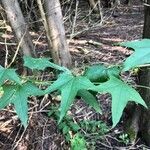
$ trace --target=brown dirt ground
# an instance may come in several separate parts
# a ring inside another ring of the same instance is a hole
[[[143,5],[137,0],[132,0],[133,5],[130,7],[124,6],[120,6],[117,8],[107,9],[103,9],[103,21],[102,23],[97,14],[91,13],[89,7],[87,10],[88,4],[84,1],[80,1],[77,16],[75,14],[75,4],[63,6],[64,18],[65,24],[70,50],[75,67],[87,66],[88,65],[100,63],[108,65],[113,64],[119,64],[130,54],[129,50],[117,46],[113,46],[114,43],[129,40],[139,39],[142,37],[143,17]],[[69,149],[69,145],[65,141],[63,136],[58,130],[56,121],[54,119],[47,116],[48,108],[54,102],[51,97],[41,98],[31,98],[30,102],[29,119],[29,126],[25,130],[21,125],[11,106],[8,107],[0,112],[0,150],[50,150]],[[80,100],[77,100],[70,112],[75,120],[77,121],[89,119],[93,120],[102,120],[109,126],[111,125],[110,102],[110,96],[105,94],[97,96],[102,108],[103,112],[106,112],[103,115],[97,114]],[[148,149],[140,139],[138,139],[133,143],[124,144],[124,143],[120,141],[118,137],[123,133],[122,124],[125,122],[121,121],[121,123],[114,129],[105,135],[100,139],[96,141],[96,145],[94,149],[99,150],[115,150]],[[44,32],[40,31],[37,33],[31,32],[35,44],[35,48],[37,49],[39,56],[47,56],[47,44]],[[11,51],[9,55],[15,51],[15,44],[5,47],[5,44],[0,44],[1,52],[0,58],[1,58],[0,62],[3,66],[5,59],[5,54],[6,48]],[[1,43],[6,39],[13,44],[14,39],[11,32],[7,30],[6,34],[2,34]],[[128,73],[125,78],[132,78]],[[112,13],[115,9],[115,15]],[[74,25],[73,24],[74,21],[76,21]],[[74,30],[72,30],[73,26],[74,26]]]

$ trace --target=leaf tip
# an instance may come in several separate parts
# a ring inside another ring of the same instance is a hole
[[[27,128],[28,124],[28,119],[24,119],[26,120],[21,120],[22,124],[24,127],[25,128]]]
[[[96,111],[97,112],[101,114],[102,115],[103,114],[101,108],[99,107],[95,108],[97,109],[94,108]]]

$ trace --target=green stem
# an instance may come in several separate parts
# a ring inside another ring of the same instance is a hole
[[[24,80],[31,81],[32,82],[39,85],[43,85],[46,86],[51,84],[55,81],[43,81],[32,79],[34,77],[31,76],[27,76],[29,77],[20,77]]]

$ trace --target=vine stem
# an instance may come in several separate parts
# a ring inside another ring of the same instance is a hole
[[[24,80],[31,81],[35,83],[36,84],[40,84],[45,85],[45,86],[50,84],[54,82],[55,81],[41,81],[33,79],[31,79],[28,77],[20,77]]]

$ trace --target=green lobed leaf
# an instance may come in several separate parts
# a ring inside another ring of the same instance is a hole
[[[60,108],[60,118],[59,123],[62,120],[68,110],[70,106],[73,102],[75,97],[76,96],[78,91],[84,89],[89,89],[89,88],[94,86],[94,85],[90,80],[83,76],[79,76],[75,77],[66,84],[63,86],[62,86],[60,90],[61,90],[61,96],[62,98]]]
[[[68,110],[70,106],[73,102],[75,97],[77,94],[79,90],[85,89],[85,90],[95,85],[89,80],[89,79],[84,76],[76,76],[76,77],[71,74],[67,72],[68,73],[64,72],[66,73],[61,74],[57,80],[45,90],[45,93],[50,93],[56,90],[60,90],[61,92],[61,97],[60,112],[60,116],[59,123],[62,120]],[[92,105],[97,109],[96,106]]]
[[[130,56],[127,58],[123,65],[124,66],[123,71],[127,71],[132,68],[137,67],[140,65],[146,64],[150,64],[150,47],[148,48],[137,48],[135,52]]]
[[[32,95],[37,96],[35,95],[40,95],[44,94],[43,91],[42,91],[35,86],[35,85],[30,82],[27,82],[21,85],[4,85],[3,87],[4,93],[0,99],[0,109],[4,108],[6,106],[11,103],[14,104],[16,112],[20,119],[22,123],[25,127],[27,126],[28,116],[27,112],[28,114],[27,98]]]
[[[133,54],[127,58],[123,65],[123,71],[126,71],[132,68],[136,67],[140,66],[138,65],[149,64],[150,62],[150,39],[143,39],[142,40],[138,40],[127,42],[123,42],[118,44],[121,46],[123,46],[134,49],[135,50]]]
[[[15,69],[11,69],[3,68],[1,65],[0,67],[0,86],[7,80],[14,81],[19,84],[21,84],[21,81],[19,77],[15,71],[17,71]]]
[[[24,61],[24,66],[25,66],[31,69],[43,70],[47,68],[48,67],[50,67],[58,70],[65,71],[69,71],[67,68],[63,67],[60,66],[50,62],[48,58],[34,58],[29,56],[25,56],[23,57]]]
[[[62,98],[60,108],[60,118],[59,123],[62,120],[68,110],[70,106],[73,102],[75,97],[76,96],[78,91],[82,89],[89,89],[89,88],[94,86],[94,85],[90,80],[83,76],[79,76],[75,77],[66,84],[63,86],[62,86],[60,90],[61,90],[61,96]]]
[[[118,43],[118,45],[126,47],[131,48],[135,50],[138,48],[150,48],[150,39],[140,39],[142,40],[137,40],[124,42]]]
[[[116,125],[119,121],[122,115],[124,109],[128,102],[129,101],[133,101],[142,105],[147,108],[147,107],[144,101],[137,91],[131,87],[120,80],[113,76],[112,77],[111,75],[110,80],[106,81],[108,82],[102,83],[102,84],[91,89],[91,90],[95,90],[101,92],[107,92],[111,94],[112,98],[112,108],[111,106],[112,113],[112,117],[113,127],[117,126]]]
[[[98,112],[101,114],[102,114],[102,112],[100,108],[99,104],[96,99],[95,96],[94,96],[87,90],[79,90],[77,94],[77,95],[82,97],[84,101],[92,107]]]

